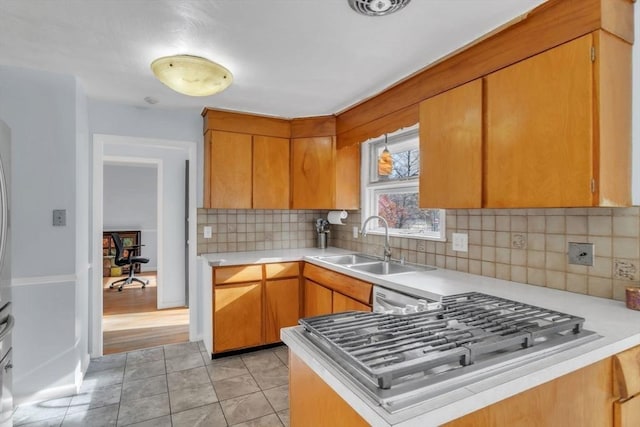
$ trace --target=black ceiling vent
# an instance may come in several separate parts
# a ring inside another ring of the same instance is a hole
[[[412,0],[347,0],[352,9],[361,14],[369,16],[381,16],[390,14],[404,8]]]

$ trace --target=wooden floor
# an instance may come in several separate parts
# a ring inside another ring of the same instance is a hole
[[[103,278],[103,354],[111,354],[168,344],[188,342],[189,308],[184,308],[156,310],[157,290],[155,273],[143,273],[144,278],[149,280],[149,284],[143,289],[140,284],[127,285],[121,293],[116,288],[110,289],[108,284],[122,277]]]

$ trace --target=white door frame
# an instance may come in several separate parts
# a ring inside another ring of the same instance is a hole
[[[93,253],[90,280],[90,353],[92,357],[103,356],[103,337],[102,316],[103,312],[102,287],[102,245],[104,160],[123,159],[115,156],[104,156],[105,145],[119,144],[134,145],[141,147],[174,149],[186,152],[191,165],[196,165],[196,142],[142,138],[111,135],[93,134],[93,161],[92,184],[93,195],[91,216],[92,220],[92,234],[91,245]],[[189,337],[191,341],[201,338],[197,336],[198,327],[196,319],[198,318],[197,305],[194,299],[196,292],[196,217],[196,168],[192,166],[189,170],[189,223],[187,239],[190,243],[187,269],[189,280]],[[162,266],[161,256],[163,227],[161,203],[162,199],[161,192],[162,186],[161,169],[161,161],[158,165],[158,255],[158,274]],[[140,157],[125,157],[130,163],[153,163],[160,159]],[[158,287],[158,298],[160,301],[160,294],[162,287]]]

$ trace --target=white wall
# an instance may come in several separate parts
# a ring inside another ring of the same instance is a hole
[[[88,176],[87,126],[86,99],[75,77],[12,67],[0,66],[0,116],[12,129],[12,195],[11,216],[13,237],[11,256],[13,307],[16,323],[13,336],[14,360],[14,390],[16,402],[73,392],[87,362],[87,300],[88,236],[87,221],[88,209],[87,186]],[[67,226],[52,227],[52,209],[67,209]]]
[[[146,108],[127,106],[89,99],[89,117],[90,133],[95,134],[117,135],[134,137],[151,138],[185,141],[191,141],[197,144],[197,155],[196,200],[197,207],[202,207],[203,181],[203,121],[200,110],[194,109],[163,109],[158,106]]]
[[[157,265],[157,169],[154,165],[124,164],[111,164],[105,163],[103,174],[103,231],[130,230],[141,230],[141,255],[150,259],[148,264],[141,264],[142,271],[156,271]]]

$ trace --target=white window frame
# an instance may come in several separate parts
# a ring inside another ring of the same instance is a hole
[[[378,180],[377,169],[377,147],[384,143],[384,136],[365,141],[362,145],[361,156],[361,175],[362,225],[369,216],[377,214],[377,194],[394,190],[398,192],[419,192],[419,177],[396,180],[392,181]],[[445,210],[440,210],[440,232],[436,233],[430,232],[418,233],[389,228],[389,236],[395,237],[439,241],[446,241],[446,235]],[[387,142],[389,146],[411,140],[413,138],[418,138],[418,124],[408,128],[403,128],[387,136]],[[370,221],[367,227],[367,234],[385,235],[384,227],[378,227],[378,221]]]

